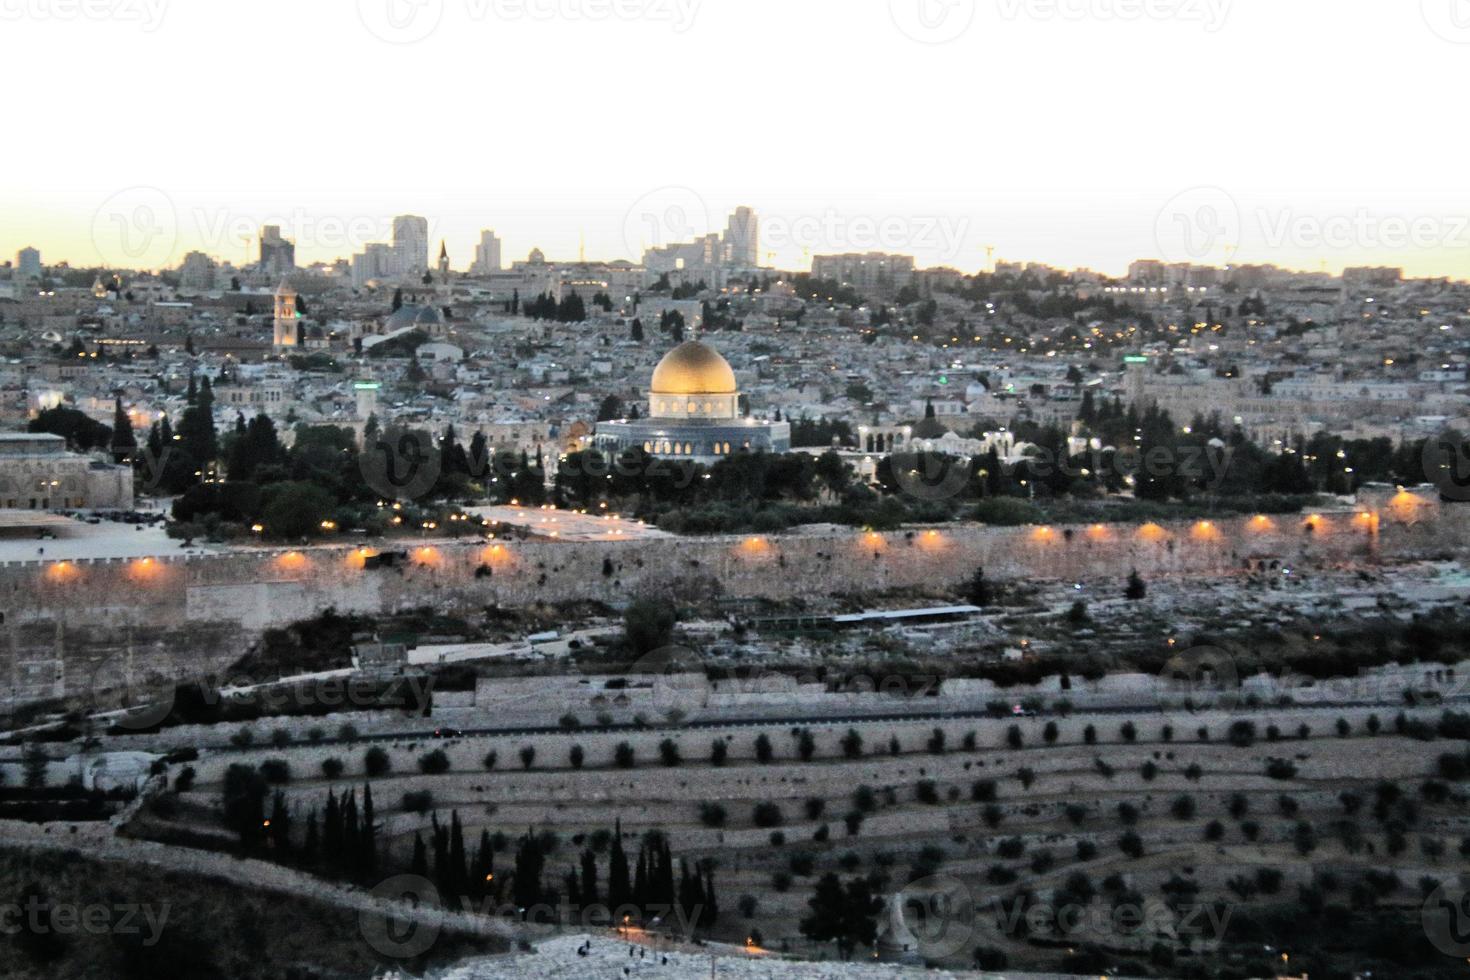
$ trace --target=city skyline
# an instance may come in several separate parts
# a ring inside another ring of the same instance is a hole
[[[808,272],[813,256],[873,252],[913,256],[918,268],[950,267],[967,274],[989,271],[996,262],[1031,263],[1122,278],[1131,262],[1150,259],[1207,266],[1272,265],[1296,272],[1340,274],[1343,268],[1374,266],[1402,267],[1409,278],[1470,279],[1470,212],[1437,216],[1411,199],[1383,211],[1356,204],[1292,206],[1283,194],[1239,196],[1217,187],[1188,188],[1164,202],[1143,234],[1128,234],[1101,211],[1061,221],[1038,222],[1007,235],[987,233],[983,215],[895,207],[853,211],[826,207],[765,209],[736,192],[709,199],[682,185],[657,188],[632,201],[625,211],[578,209],[586,224],[563,223],[523,209],[478,213],[403,208],[381,212],[349,207],[208,207],[202,197],[177,198],[150,186],[126,188],[103,201],[82,230],[44,221],[28,230],[21,221],[7,229],[0,250],[9,262],[22,247],[39,248],[45,264],[158,271],[177,268],[187,253],[197,251],[240,268],[256,264],[263,230],[277,226],[283,239],[294,244],[297,267],[350,259],[369,244],[392,242],[394,218],[408,214],[426,216],[428,244],[436,257],[443,241],[456,272],[471,269],[482,232],[495,232],[505,268],[538,249],[552,262],[641,262],[646,249],[688,242],[725,231],[728,214],[749,205],[759,218],[759,265],[784,271]],[[1017,204],[1003,220],[1025,223]],[[1072,239],[1061,238],[1061,225],[1073,229]]]

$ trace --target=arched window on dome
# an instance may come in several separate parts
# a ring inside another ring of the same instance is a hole
[[[650,453],[653,451],[652,442],[650,441],[646,441],[643,445],[644,451]]]
[[[686,408],[686,413],[691,414],[695,413],[696,409],[696,403],[693,401],[688,401]]]
[[[693,448],[691,443],[686,443],[684,446],[684,455],[693,455]]]

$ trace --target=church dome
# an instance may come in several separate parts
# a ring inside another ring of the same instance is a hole
[[[654,370],[650,387],[650,393],[668,395],[715,394],[729,395],[738,393],[735,376],[727,361],[713,349],[697,341],[685,341],[667,353]]]
[[[443,324],[443,318],[439,311],[431,306],[405,305],[390,315],[386,322],[386,330],[392,331],[409,327],[435,327]]]

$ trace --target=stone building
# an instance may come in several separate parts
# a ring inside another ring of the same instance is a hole
[[[76,509],[131,509],[133,505],[133,473],[130,467],[113,465],[86,455],[69,452],[62,436],[45,433],[0,433],[0,508],[36,510]]]
[[[709,463],[741,451],[789,452],[790,446],[790,424],[741,417],[739,389],[732,368],[718,352],[700,341],[686,341],[669,351],[655,368],[649,388],[647,418],[598,423],[593,445],[615,453],[639,446],[651,455],[669,458],[687,458]]]

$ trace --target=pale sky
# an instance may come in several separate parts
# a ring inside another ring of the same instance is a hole
[[[0,0],[0,59],[8,79],[0,204],[0,257],[34,244],[47,263],[173,265],[191,248],[241,263],[253,252],[248,237],[261,222],[281,223],[303,262],[344,256],[386,236],[392,214],[423,214],[463,269],[482,227],[501,234],[507,264],[538,246],[554,258],[638,258],[643,244],[723,229],[728,210],[750,204],[762,215],[764,262],[803,269],[812,253],[887,250],[974,272],[994,257],[1121,273],[1132,258],[1275,263],[1307,269],[1394,263],[1414,274],[1470,278],[1470,141],[1461,106],[1470,82],[1470,0],[250,0]]]

